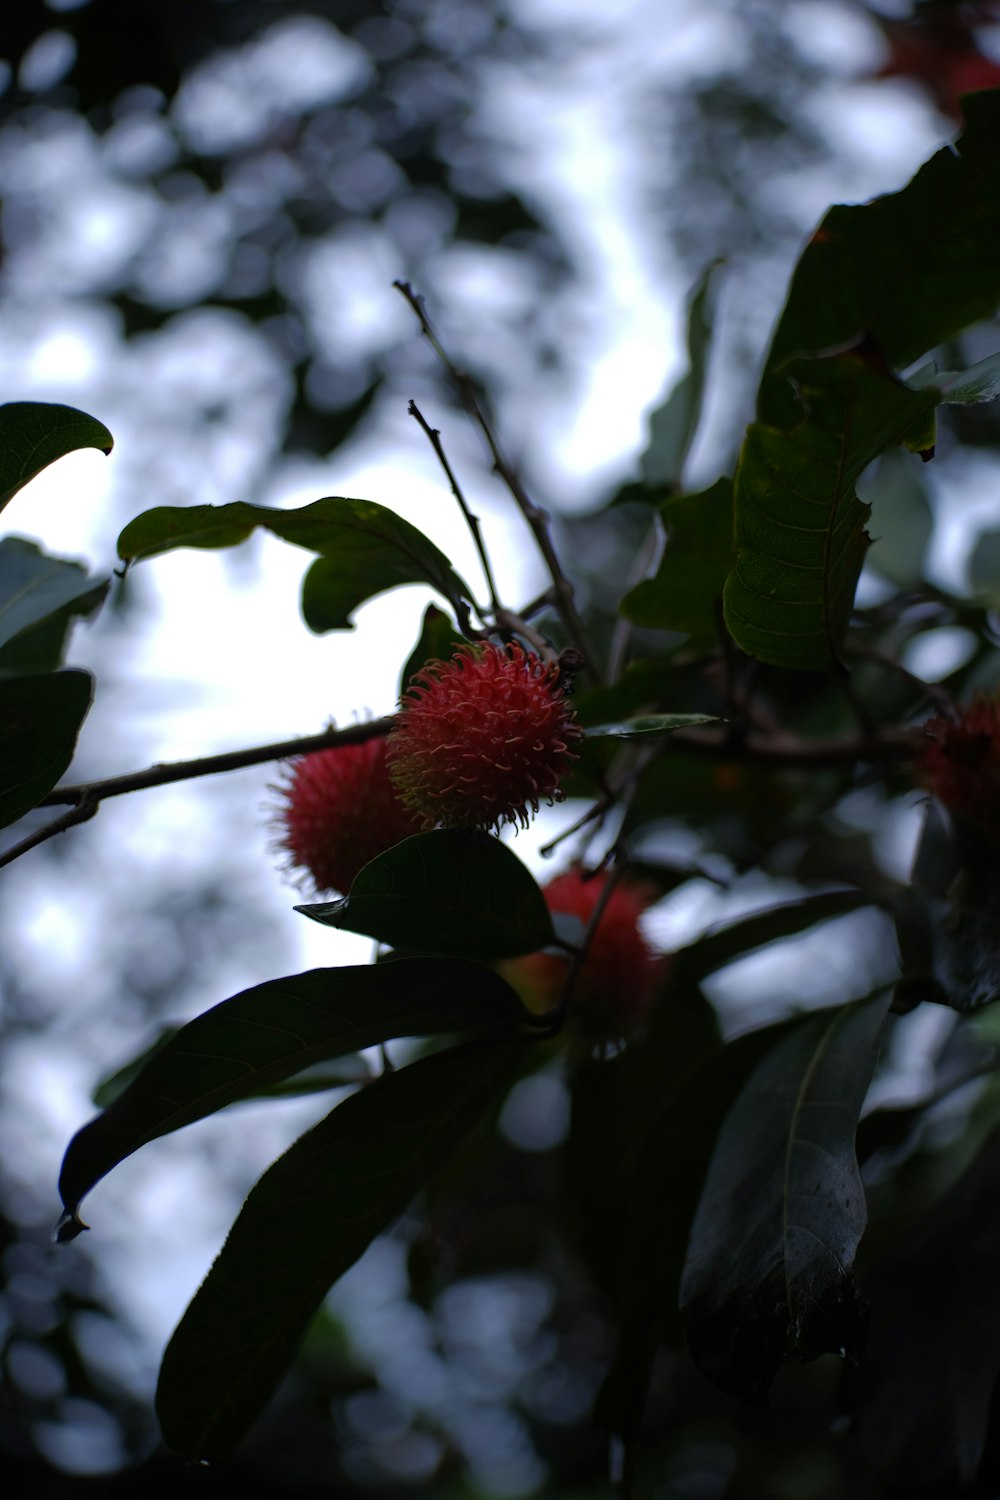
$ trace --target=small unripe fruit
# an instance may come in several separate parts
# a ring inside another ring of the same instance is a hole
[[[570,1001],[570,1014],[578,1030],[597,1039],[631,1035],[644,1021],[667,974],[670,959],[656,952],[640,929],[640,917],[657,896],[653,889],[623,880],[617,882],[603,910],[574,983]],[[500,969],[533,1010],[546,1011],[556,1004],[569,972],[570,957],[546,951],[507,961]],[[543,889],[551,913],[575,915],[586,929],[608,877],[573,869],[557,877]]]
[[[1000,837],[1000,698],[977,696],[953,718],[941,714],[923,725],[926,744],[918,765],[919,779],[949,811],[994,837]]]
[[[385,738],[377,737],[359,744],[349,744],[310,754],[291,762],[287,779],[280,789],[283,799],[277,818],[283,835],[280,841],[293,869],[308,873],[317,892],[348,892],[358,871],[379,854],[420,830],[421,822],[400,802],[387,773]]]
[[[397,719],[388,741],[388,770],[401,799],[425,827],[499,828],[508,823],[526,826],[542,800],[560,801],[560,783],[574,758],[570,746],[581,734],[565,695],[558,664],[545,662],[516,643],[508,646],[461,647],[448,662],[434,661],[415,674],[402,698]]]

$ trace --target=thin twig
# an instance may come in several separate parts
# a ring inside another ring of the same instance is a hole
[[[90,801],[97,803],[108,798],[131,792],[240,769],[277,760],[308,754],[341,745],[358,744],[387,734],[395,721],[391,715],[383,718],[338,729],[332,728],[317,734],[233,752],[226,752],[193,760],[156,764],[144,770],[88,783],[58,787],[41,800],[43,806]]]
[[[896,674],[924,699],[944,713],[953,714],[955,707],[955,701],[951,693],[939,684],[928,682],[911,672],[900,662],[889,653],[859,641],[848,641],[848,648],[852,654],[886,668]]]
[[[414,400],[410,400],[407,411],[417,422],[427,437],[449,481],[452,492],[461,510],[476,547],[484,573],[490,597],[490,603],[494,616],[501,607],[499,601],[489,559],[482,537],[479,520],[470,509],[444,450],[439,430],[430,426]]]
[[[93,817],[98,811],[99,802],[82,799],[65,812],[23,839],[9,849],[0,853],[0,868],[4,867],[49,839],[64,831]]]
[[[422,299],[407,282],[397,280],[393,284],[416,314],[422,331],[451,378],[467,411],[482,431],[490,452],[495,470],[514,499],[531,530],[548,568],[554,587],[560,613],[573,645],[579,652],[595,684],[600,685],[602,680],[587,642],[582,620],[575,606],[572,585],[563,570],[551,539],[548,514],[531,500],[517,475],[503,454],[492,426],[477,395],[474,383],[468,374],[459,370],[440,341],[428,319]]]

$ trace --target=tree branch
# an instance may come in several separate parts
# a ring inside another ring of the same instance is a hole
[[[548,513],[536,505],[527,494],[519,478],[503,454],[491,424],[478,397],[471,377],[456,366],[440,341],[428,319],[422,299],[407,282],[397,280],[393,284],[416,314],[422,331],[451,378],[467,411],[482,431],[492,458],[495,471],[510,492],[533,534],[551,577],[559,611],[573,645],[580,654],[594,683],[601,686],[602,679],[588,645],[582,621],[575,605],[572,585],[563,571],[551,538]]]

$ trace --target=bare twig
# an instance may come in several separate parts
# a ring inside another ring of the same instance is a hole
[[[64,831],[93,817],[98,810],[98,802],[82,798],[74,806],[20,841],[9,849],[0,853],[0,868],[4,867],[49,839]]]
[[[482,406],[471,377],[456,366],[429,322],[422,299],[407,282],[397,280],[393,284],[416,314],[422,331],[451,378],[467,411],[482,431],[491,455],[495,470],[514,499],[531,530],[549,571],[561,616],[573,645],[580,653],[593,681],[599,684],[602,680],[587,642],[581,619],[575,605],[572,585],[563,570],[551,538],[548,514],[531,500],[517,475],[502,452],[491,423]]]
[[[471,534],[480,559],[489,592],[491,607],[495,615],[500,606],[490,562],[482,537],[479,520],[470,509],[444,450],[439,430],[431,427],[414,401],[410,400],[407,410],[425,433],[449,481],[452,492],[459,506]]]

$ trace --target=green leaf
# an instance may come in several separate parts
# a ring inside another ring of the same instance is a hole
[[[0,670],[36,671],[55,670],[61,663],[64,638],[72,616],[91,613],[104,599],[109,581],[91,578],[80,564],[48,556],[35,543],[15,536],[0,540]]]
[[[255,986],[219,1004],[186,1025],[153,1054],[137,1076],[102,1114],[81,1128],[65,1153],[60,1179],[61,1198],[73,1220],[61,1234],[65,1240],[80,1231],[76,1211],[83,1196],[120,1161],[150,1141],[253,1095],[317,1063],[395,1038],[428,1036],[466,1031],[513,1033],[527,1018],[511,988],[497,976],[479,965],[456,961],[410,958],[379,966],[367,965],[315,970]]]
[[[443,953],[459,957],[499,958],[534,952],[554,942],[551,917],[543,895],[532,875],[511,850],[491,835],[474,830],[444,829],[414,835],[377,857],[359,872],[346,899],[300,906],[295,909],[323,924],[368,935],[391,946],[417,952]]]
[[[904,189],[861,206],[835,206],[826,215],[799,260],[765,365],[758,398],[758,414],[762,422],[782,428],[796,419],[794,400],[780,371],[789,356],[828,349],[866,335],[877,344],[891,367],[902,370],[967,326],[992,315],[1000,301],[1000,89],[963,95],[965,127],[954,148],[947,145],[926,163]]]
[[[621,1105],[635,1099],[637,1088],[626,1063],[619,1085],[619,1110],[604,1119],[605,1136],[613,1119],[624,1122],[617,1165],[606,1164],[618,1183],[618,1199],[608,1205],[610,1221],[617,1233],[615,1300],[621,1308],[621,1327],[617,1352],[598,1398],[594,1421],[623,1438],[632,1461],[642,1422],[646,1392],[658,1343],[669,1338],[676,1340],[679,1330],[678,1291],[692,1222],[720,1126],[754,1067],[790,1026],[787,1022],[748,1034],[722,1047],[703,1024],[694,1037],[694,1050],[672,1021],[650,1048],[644,1071],[651,1076],[656,1061],[668,1068],[667,1081],[638,1118]],[[672,1006],[675,984],[658,1014]]]
[[[78,732],[92,701],[93,679],[84,671],[70,670],[0,679],[0,828],[11,824],[36,805],[55,786],[71,762],[75,749]]]
[[[428,662],[436,660],[448,660],[464,639],[447,614],[432,604],[425,609],[420,636],[403,669],[400,680],[400,695],[404,692],[415,673],[424,667]]]
[[[864,1332],[864,1312],[854,1286],[854,1257],[868,1218],[855,1152],[857,1120],[876,1064],[892,991],[884,990],[862,1002],[804,1019],[759,1062],[722,1126],[694,1220],[681,1287],[681,1306],[687,1310],[687,1341],[697,1363],[720,1388],[751,1401],[763,1401],[782,1356],[792,1352],[809,1359],[830,1351],[859,1357]]]
[[[252,1191],[219,1256],[167,1346],[160,1374],[156,1406],[166,1444],[189,1460],[226,1459],[263,1408],[294,1357],[308,1325],[330,1286],[356,1261],[373,1239],[402,1213],[416,1194],[439,1174],[496,1109],[524,1062],[525,1048],[492,1041],[449,1050],[385,1076],[349,1098],[295,1144],[264,1175]]]
[[[971,584],[977,595],[995,607],[1000,603],[1000,531],[989,531],[980,535],[977,539],[971,555],[969,567]]]
[[[108,454],[113,446],[113,437],[99,421],[69,406],[43,403],[19,402],[0,406],[0,511],[17,492],[46,467],[70,453],[85,448],[96,448]]]
[[[964,1494],[976,1478],[992,1426],[991,1409],[1000,1369],[1000,1284],[995,1273],[1000,1249],[1000,1222],[996,1210],[1000,1188],[1000,1134],[994,1133],[966,1174],[915,1223],[910,1223],[862,1286],[874,1309],[863,1364],[848,1380],[847,1397],[858,1442],[878,1470],[891,1480],[895,1494]]]
[[[696,727],[723,722],[716,716],[700,714],[669,714],[659,713],[630,719],[617,724],[603,724],[588,727],[584,732],[586,738],[632,739],[637,738],[662,739],[679,729]]]
[[[304,1069],[290,1078],[263,1088],[246,1096],[247,1100],[276,1097],[294,1097],[362,1083],[370,1080],[371,1072],[363,1056],[357,1053],[348,1053],[333,1063],[323,1061]],[[92,1093],[92,1102],[99,1109],[106,1110],[139,1075],[153,1056],[162,1050],[183,1029],[178,1025],[170,1025],[162,1028],[149,1046],[131,1060],[102,1079]]]
[[[914,392],[895,378],[868,344],[824,359],[796,361],[793,367],[806,411],[805,417],[787,431],[756,423],[749,428],[741,452],[734,488],[735,562],[723,592],[726,623],[738,646],[761,661],[799,670],[831,670],[837,666],[869,537],[864,529],[868,511],[855,494],[856,479],[876,456],[922,429],[937,400],[935,391]]]
[[[329,496],[296,510],[275,510],[239,502],[225,506],[159,507],[140,515],[123,530],[118,542],[118,554],[129,563],[180,547],[218,548],[241,544],[258,526],[289,542],[319,554],[303,582],[302,609],[307,625],[316,632],[352,628],[351,613],[369,598],[401,584],[425,582],[442,594],[461,616],[470,592],[441,551],[414,526],[384,507],[365,500]]]
[[[932,387],[936,389],[943,404],[977,404],[988,403],[1000,397],[1000,352],[987,357],[965,371],[940,371],[933,360],[907,377],[907,384],[916,389]]]
[[[703,492],[669,497],[658,509],[667,536],[664,553],[655,577],[644,580],[626,594],[621,603],[621,613],[640,626],[683,632],[701,640],[717,640],[719,633],[718,608],[732,560],[733,542],[733,485],[725,477]]]

